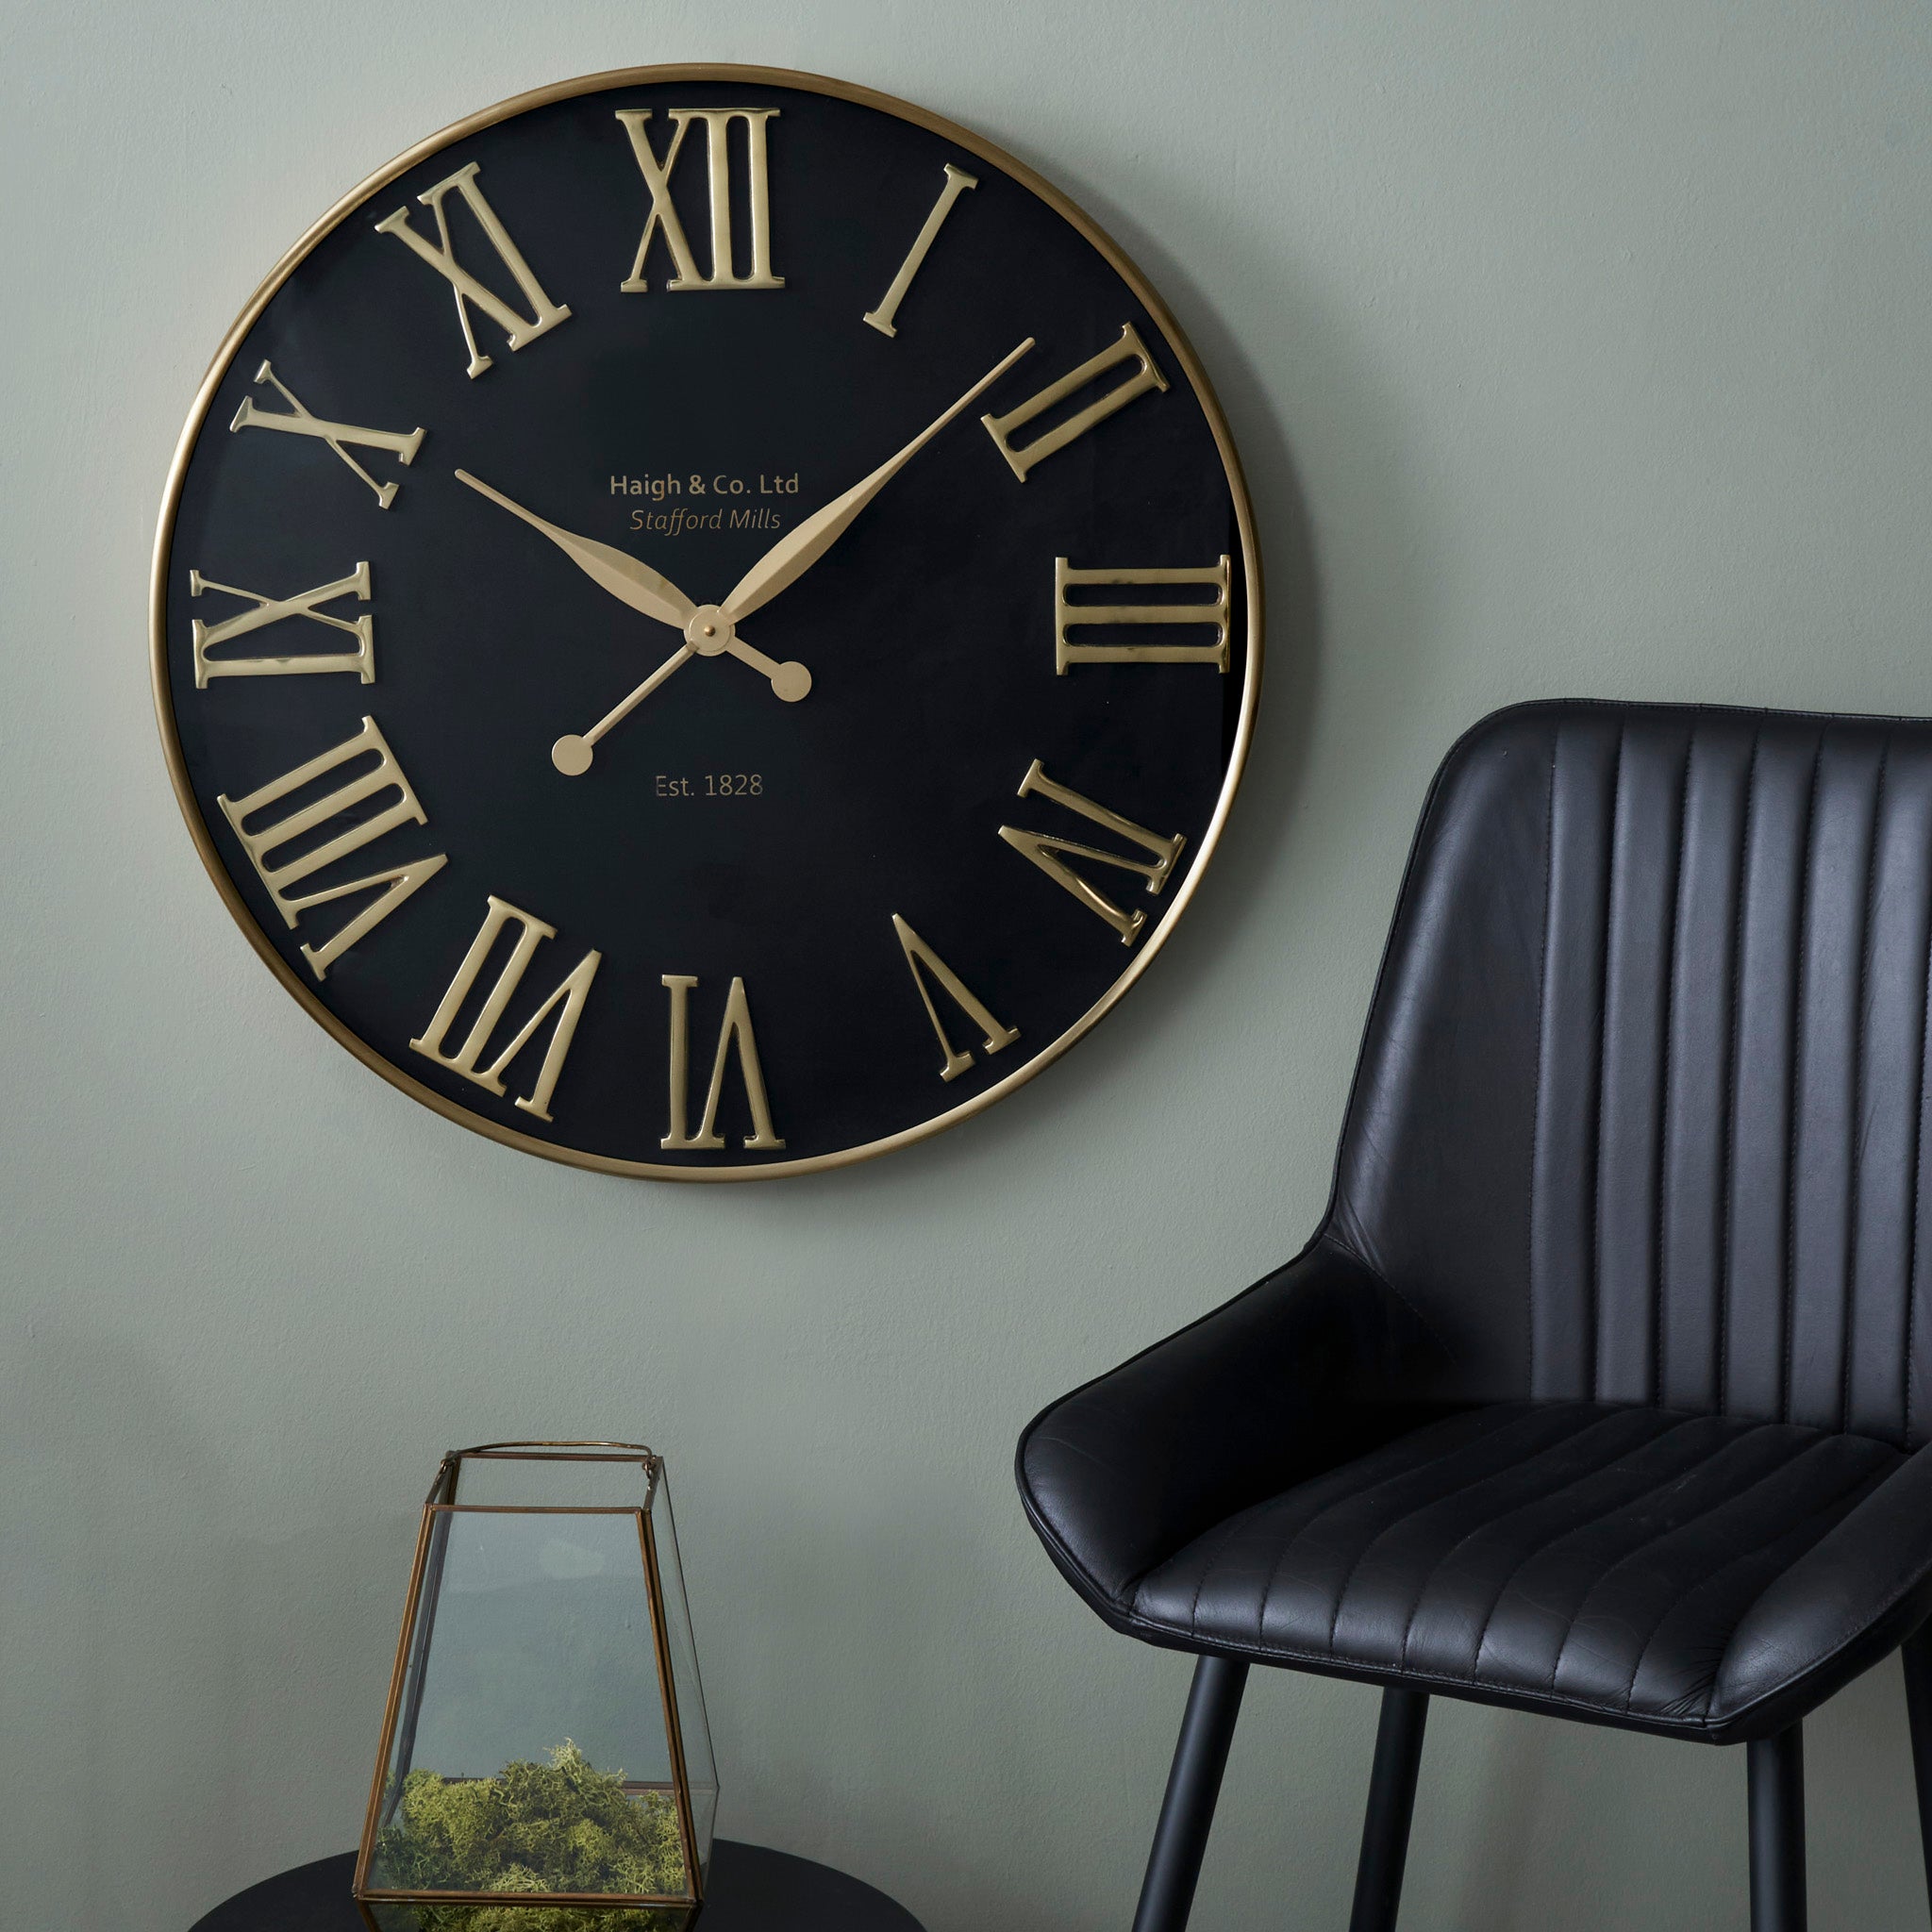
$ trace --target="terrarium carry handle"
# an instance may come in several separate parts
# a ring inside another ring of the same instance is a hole
[[[633,1452],[656,1459],[655,1452],[646,1444],[608,1441],[534,1439],[530,1440],[491,1442],[450,1452],[452,1457],[460,1457],[526,1449],[559,1450],[610,1450]]]

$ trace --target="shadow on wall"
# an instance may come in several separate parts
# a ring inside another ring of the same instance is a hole
[[[1275,397],[1296,380],[1291,371],[1270,375],[1257,369],[1208,292],[1122,208],[1084,180],[1069,188],[1150,278],[1194,346],[1226,416],[1241,457],[1253,506],[1262,566],[1264,655],[1261,701],[1241,795],[1215,857],[1208,883],[1169,942],[1171,952],[1185,942],[1206,961],[1224,942],[1229,925],[1257,901],[1269,867],[1276,862],[1307,768],[1324,641],[1320,590],[1310,512]],[[1170,999],[1194,998],[1191,974],[1165,961],[1168,972],[1149,974],[1147,984],[1171,983]],[[1152,1005],[1143,987],[1136,998]]]
[[[1214,994],[1232,937],[1280,900],[1291,826],[1312,804],[1307,792],[1325,659],[1336,644],[1310,505],[1289,437],[1288,411],[1319,426],[1330,458],[1321,516],[1326,529],[1346,529],[1357,574],[1350,614],[1355,649],[1375,645],[1387,658],[1375,682],[1415,679],[1429,650],[1431,600],[1440,574],[1411,477],[1416,458],[1392,395],[1296,273],[1283,235],[1257,230],[1241,236],[1242,323],[1100,185],[994,127],[988,131],[1065,187],[1148,275],[1198,352],[1238,442],[1252,499],[1263,568],[1265,667],[1255,740],[1239,800],[1200,895],[1134,996],[1138,1033],[1103,1026],[1053,1074],[1057,1085],[1115,1076],[1114,1054],[1135,1052],[1146,1031]],[[1410,749],[1375,737],[1350,770],[1351,795],[1371,795],[1394,781],[1420,803],[1423,783]],[[1173,231],[1212,234],[1228,226],[1229,204],[1196,195],[1192,183],[1163,174],[1147,200],[1186,206],[1167,224]],[[1345,841],[1304,858],[1307,878],[1343,879],[1357,858]],[[1257,364],[1250,341],[1259,317],[1261,341],[1288,348],[1280,367]],[[1359,993],[1364,1009],[1375,960],[1372,951],[1360,960]],[[1387,855],[1391,895],[1403,860],[1400,845]],[[1267,1004],[1267,990],[1247,986],[1242,996]],[[1284,976],[1294,967],[1291,950],[1283,955]]]

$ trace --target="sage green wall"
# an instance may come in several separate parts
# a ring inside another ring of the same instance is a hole
[[[1913,711],[1931,708],[1932,17],[1923,6],[1705,0],[1255,0],[1245,6],[758,0],[8,4],[0,9],[0,258],[6,262],[0,771],[8,1160],[0,1207],[0,1922],[19,1932],[175,1932],[236,1887],[351,1842],[368,1774],[419,1497],[445,1445],[524,1433],[645,1434],[673,1456],[732,1833],[830,1859],[892,1890],[939,1931],[1118,1932],[1126,1924],[1188,1665],[1106,1633],[1057,1580],[1024,1525],[1008,1470],[1014,1435],[1042,1401],[1221,1300],[1297,1246],[1315,1218],[1383,926],[1426,774],[1461,725],[1507,699],[1571,692]],[[601,66],[693,58],[827,70],[927,103],[1004,142],[1090,207],[1163,287],[1218,381],[1250,466],[1277,615],[1256,759],[1224,851],[1185,926],[1123,1010],[1064,1063],[987,1117],[928,1146],[842,1174],[745,1190],[677,1189],[585,1175],[505,1151],[420,1110],[334,1047],[263,973],[202,874],[164,779],[146,692],[144,592],[152,524],[172,443],[208,355],[260,274],[338,192],[425,132],[513,91]],[[1406,1928],[1741,1928],[1743,1764],[1728,1756],[1449,1706],[1431,1721]],[[1272,1675],[1252,1690],[1196,1918],[1202,1932],[1342,1925],[1374,1711],[1369,1690]],[[1810,1727],[1815,1924],[1875,1932],[1925,1924],[1896,1671],[1884,1667]]]

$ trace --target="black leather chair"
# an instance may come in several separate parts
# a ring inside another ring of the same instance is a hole
[[[1450,752],[1426,801],[1374,998],[1324,1222],[1301,1256],[1228,1304],[1046,1409],[1021,1440],[1018,1476],[1031,1522],[1074,1590],[1116,1630],[1200,1656],[1135,1924],[1139,1932],[1184,1926],[1248,1666],[1280,1665],[1385,1686],[1352,1924],[1355,1932],[1393,1927],[1428,1697],[1439,1694],[1747,1750],[1753,1932],[1800,1932],[1805,1923],[1801,1719],[1902,1641],[1920,1807],[1932,1874],[1932,1648],[1920,1631],[1932,1602],[1932,1187],[1926,1063],[1932,937],[1932,723],[1566,702],[1510,708],[1481,723]]]

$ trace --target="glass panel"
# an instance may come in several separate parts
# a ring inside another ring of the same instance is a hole
[[[416,1634],[385,1786],[385,1807],[367,1882],[372,1890],[690,1896],[675,1807],[638,1513],[446,1509],[436,1513]],[[495,1922],[451,1923],[446,1932],[497,1932]]]
[[[660,1581],[674,1689],[690,1786],[701,1871],[708,1871],[719,1788],[666,1476],[661,1467],[650,1514]]]
[[[465,1456],[459,1460],[456,1503],[491,1507],[604,1507],[638,1509],[645,1506],[649,1477],[640,1457],[602,1460],[609,1453]]]

